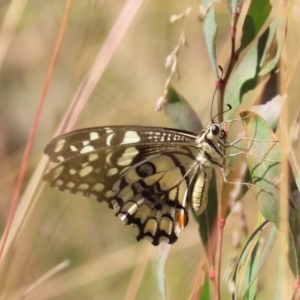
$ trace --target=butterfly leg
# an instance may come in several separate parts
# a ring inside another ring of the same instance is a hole
[[[226,177],[225,170],[222,166],[221,170],[224,182],[229,184],[240,185],[244,185],[248,187],[249,188],[255,187],[258,188],[263,191],[269,194],[270,195],[272,195],[272,193],[264,189],[260,186],[255,184],[244,182],[238,182],[228,181]]]

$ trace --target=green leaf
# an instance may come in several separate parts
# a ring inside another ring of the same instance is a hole
[[[249,147],[247,153],[247,161],[252,183],[256,185],[251,188],[255,195],[261,212],[266,219],[271,221],[276,224],[277,229],[279,224],[278,220],[279,204],[279,192],[277,187],[275,186],[280,177],[280,161],[281,157],[280,152],[280,147],[276,136],[266,122],[256,114],[248,111],[241,112],[241,116],[246,130],[246,137],[253,140],[249,140]]]
[[[199,300],[205,300],[210,299],[211,294],[210,287],[210,281],[208,277],[206,277],[203,284],[201,288],[201,293],[199,297]]]
[[[250,5],[243,25],[242,32],[242,36],[240,48],[237,51],[237,56],[255,39],[265,23],[269,16],[272,9],[269,0],[252,0]]]
[[[258,275],[270,254],[273,247],[278,238],[278,231],[274,225],[273,225],[269,234],[268,234],[266,243],[262,244],[263,239],[260,237],[263,229],[264,229],[268,222],[265,222],[261,225],[260,225],[250,237],[245,246],[239,258],[233,278],[235,283],[236,288],[233,297],[235,299],[255,299],[257,295],[257,291]]]
[[[300,272],[300,199],[299,192],[286,199],[280,199],[279,191],[275,184],[281,178],[280,162],[281,156],[279,143],[270,142],[276,140],[276,136],[264,120],[256,114],[243,111],[242,115],[248,138],[258,139],[258,141],[252,141],[248,153],[255,156],[263,157],[264,159],[257,158],[247,155],[248,166],[250,171],[252,182],[261,187],[264,191],[256,187],[252,188],[255,194],[261,212],[266,219],[272,221],[278,229],[280,229],[279,214],[279,201],[287,201],[289,212],[288,218],[289,232],[288,236],[289,248],[288,254],[290,267],[295,276],[299,276]],[[290,181],[294,184],[294,178]],[[268,191],[271,195],[265,192]]]
[[[232,119],[236,110],[242,101],[243,95],[257,86],[261,79],[260,77],[265,76],[271,72],[276,66],[280,57],[282,42],[278,39],[277,32],[280,22],[280,18],[276,18],[265,31],[258,40],[249,50],[245,56],[240,62],[235,71],[230,78],[227,84],[224,97],[224,104],[231,104],[233,108],[227,115],[229,119]],[[270,54],[270,44],[277,45],[275,54]]]
[[[215,8],[211,0],[203,0],[202,5],[209,9],[204,19],[203,24],[203,31],[206,44],[210,61],[214,72],[217,79],[219,77],[218,74],[218,66],[216,58],[215,39],[216,39],[217,29],[217,24],[215,18]]]
[[[232,182],[247,182],[251,181],[249,170],[247,170],[246,162],[243,156],[240,155],[234,156],[237,153],[241,151],[241,149],[232,147],[230,155],[234,155],[227,160],[226,165],[231,169],[226,177],[227,181]],[[256,113],[265,119],[270,127],[274,130],[277,128],[278,123],[283,105],[283,101],[282,97],[278,95],[267,103],[252,107],[251,111]],[[234,202],[241,198],[249,190],[245,185],[241,185],[238,192],[237,185],[229,184],[224,184],[222,192],[222,215],[225,219],[229,211],[228,202]],[[240,148],[246,148],[245,144]]]
[[[164,106],[164,111],[167,118],[168,125],[173,128],[176,128],[186,130],[193,132],[200,132],[203,128],[203,127],[196,113],[190,105],[183,96],[178,93],[172,86],[169,86],[167,92],[166,98],[167,102]]]
[[[290,230],[289,239],[289,264],[292,271],[295,276],[295,277],[299,277],[300,273],[300,198],[299,191],[296,192],[298,193],[294,193],[289,200],[289,226]]]

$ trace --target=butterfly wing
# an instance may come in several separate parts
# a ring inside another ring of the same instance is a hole
[[[161,154],[149,158],[135,165],[125,172],[114,185],[111,192],[107,196],[112,207],[125,225],[132,224],[138,229],[137,239],[148,239],[152,244],[157,245],[161,242],[174,243],[177,239],[179,234],[188,223],[188,210],[190,203],[188,190],[193,181],[199,169],[199,165],[195,160],[193,153],[197,149],[190,147],[184,147],[165,152]]]
[[[195,158],[199,150],[193,145],[196,135],[175,130],[148,127],[125,127],[101,127],[76,131],[56,138],[49,143],[45,150],[51,160],[59,163],[44,175],[44,180],[48,181],[51,186],[60,190],[83,195],[105,202],[114,210],[116,215],[127,225],[132,224],[138,229],[137,239],[148,239],[152,244],[156,245],[163,241],[169,243],[173,243],[177,240],[179,232],[188,224],[188,188],[199,171],[199,164],[195,163]]]
[[[157,144],[157,148],[166,147],[170,148],[178,145],[194,142],[197,134],[186,131],[160,127],[125,126],[112,126],[110,127],[98,127],[82,129],[70,132],[59,136],[50,141],[50,143],[45,148],[44,152],[52,162],[58,163],[75,156],[95,151],[108,149],[116,147],[121,148],[125,148],[131,145],[145,145],[144,149],[147,150],[147,144],[154,150],[153,144]]]

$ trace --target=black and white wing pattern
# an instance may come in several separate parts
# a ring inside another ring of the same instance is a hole
[[[109,126],[83,129],[71,132],[54,138],[46,147],[44,152],[56,165],[45,174],[43,179],[56,189],[86,196],[108,204],[125,225],[132,224],[137,230],[137,240],[144,239],[148,240],[154,245],[164,242],[172,244],[176,241],[180,232],[188,224],[188,209],[190,205],[198,215],[205,209],[207,201],[207,191],[211,173],[211,154],[205,158],[208,163],[207,168],[203,159],[205,148],[200,140],[204,133],[200,135],[193,133],[175,129],[155,127],[121,126]]]

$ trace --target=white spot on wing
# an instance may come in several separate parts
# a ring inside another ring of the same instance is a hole
[[[54,170],[53,179],[54,179],[60,176],[64,169],[64,166],[60,166],[58,167]]]
[[[111,128],[107,127],[105,127],[105,130],[107,134],[114,132],[113,131]]]
[[[55,184],[57,187],[62,186],[63,185],[63,181],[60,179],[56,181]]]
[[[109,164],[111,164],[111,163],[110,159],[113,153],[111,152],[107,154],[106,158],[106,162]]]
[[[69,182],[66,184],[66,188],[71,189],[73,189],[75,187],[75,183],[73,182]]]
[[[112,133],[108,135],[106,141],[106,143],[109,147],[111,142],[111,141],[114,135],[113,133]]]
[[[108,190],[105,194],[104,197],[109,198],[112,194],[113,193],[112,190]]]
[[[55,146],[54,152],[60,152],[64,145],[66,141],[65,139],[61,139],[63,140],[59,140],[56,144],[56,148]]]
[[[70,169],[69,172],[72,176],[73,175],[77,173],[78,172],[74,169]]]
[[[79,175],[80,177],[84,177],[91,173],[93,169],[93,167],[91,166],[87,166],[85,167],[79,171]]]
[[[138,150],[134,147],[131,147],[127,148],[121,157],[117,160],[117,164],[120,166],[125,166],[130,165],[134,157],[138,154]]]
[[[78,151],[77,147],[76,147],[73,145],[70,146],[71,151],[76,152]]]
[[[98,139],[99,139],[99,135],[98,132],[90,132],[90,140],[92,141]]]
[[[112,176],[118,173],[118,169],[116,168],[112,168],[107,171],[107,176],[109,176],[107,177]]]
[[[92,153],[94,154],[90,154],[89,157],[89,161],[93,161],[98,159],[99,157],[97,153]]]
[[[125,144],[136,143],[140,141],[140,138],[138,134],[136,133],[138,132],[132,131],[127,131],[125,134],[123,141],[121,144]]]
[[[114,192],[118,192],[120,190],[120,186],[121,182],[119,179],[113,186],[112,192],[113,191]]]
[[[85,146],[85,147],[81,149],[80,153],[82,154],[94,151],[94,147],[90,145],[89,145]]]
[[[104,185],[102,183],[98,183],[96,184],[92,187],[92,191],[93,190],[97,192],[101,192],[104,188]]]
[[[85,183],[81,184],[78,186],[79,191],[80,190],[87,190],[89,187],[89,185]]]

